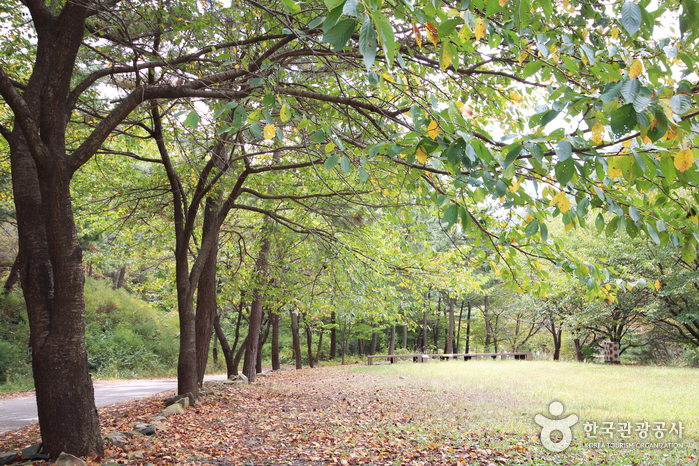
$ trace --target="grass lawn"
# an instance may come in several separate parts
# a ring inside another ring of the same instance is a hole
[[[575,413],[580,420],[573,428],[575,441],[565,453],[572,459],[576,457],[583,461],[602,455],[611,464],[699,464],[699,370],[688,368],[604,365],[568,362],[475,360],[471,361],[432,361],[426,364],[405,363],[357,367],[354,371],[375,375],[394,384],[421,390],[420,411],[451,425],[459,425],[468,430],[484,429],[536,439],[541,429],[534,421],[534,416],[540,413],[552,419],[548,409],[550,402],[559,401],[566,407],[562,418]],[[612,426],[611,434],[603,435],[598,429],[597,438],[587,438],[582,425],[595,423],[600,428]],[[649,421],[648,439],[643,439],[636,424]],[[683,423],[682,438],[668,432],[673,423]],[[666,422],[663,438],[656,438],[653,428],[657,423]],[[621,448],[607,448],[591,445],[595,442],[628,444]],[[618,429],[623,422],[630,422],[632,428],[625,439]],[[658,448],[635,445],[651,442],[680,444]]]

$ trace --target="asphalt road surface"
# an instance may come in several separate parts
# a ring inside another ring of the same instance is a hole
[[[127,400],[149,396],[169,390],[177,388],[177,379],[160,379],[154,380],[142,379],[127,381],[121,383],[106,385],[95,389],[95,398],[96,406],[100,407]],[[36,401],[34,396],[22,398],[8,399],[0,402],[0,434],[8,431],[15,430],[30,424],[38,423]],[[205,376],[205,380],[225,380],[225,375]]]

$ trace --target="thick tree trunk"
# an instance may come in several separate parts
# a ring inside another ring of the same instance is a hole
[[[256,377],[256,365],[258,345],[258,340],[261,327],[262,311],[262,294],[267,281],[267,276],[268,262],[267,257],[271,244],[271,221],[266,216],[263,220],[263,226],[261,230],[261,245],[255,265],[255,271],[254,275],[258,281],[253,287],[251,310],[249,322],[249,335],[243,368],[243,372],[248,378],[249,382],[254,382]]]
[[[208,360],[209,351],[213,328],[213,323],[217,314],[216,265],[218,254],[218,236],[219,226],[217,221],[218,203],[210,196],[206,202],[202,234],[215,236],[215,243],[204,265],[198,281],[198,286],[195,321],[196,342],[197,375],[198,385],[202,386]]]
[[[10,158],[19,243],[19,273],[30,325],[30,342],[39,423],[44,451],[54,460],[63,451],[80,456],[102,456],[103,448],[91,379],[89,375],[85,342],[84,305],[84,269],[73,214],[70,187],[74,161],[66,151],[65,141],[69,110],[66,106],[76,57],[82,41],[88,5],[70,2],[64,4],[60,16],[54,16],[47,4],[33,3],[34,24],[37,31],[37,50],[32,74],[21,97],[25,112],[15,116],[13,131],[7,137],[10,149]],[[12,85],[2,70],[0,90],[5,97]]]
[[[272,320],[272,345],[271,349],[272,367],[273,370],[278,370],[282,367],[280,366],[279,351],[279,339],[280,314],[276,313],[271,316]]]
[[[336,315],[333,310],[330,317],[330,322],[332,326],[330,336],[330,350],[329,359],[333,361],[336,357],[336,347],[337,343],[336,334],[336,330],[335,326],[336,322]]]
[[[230,378],[234,375],[233,370],[233,362],[234,358],[233,351],[229,345],[224,333],[220,325],[220,318],[218,314],[217,314],[214,321],[214,327],[218,341],[220,342],[222,351],[223,352],[227,370],[227,378],[231,379]]]
[[[554,341],[554,349],[553,360],[555,361],[559,361],[560,359],[560,355],[562,340],[562,331],[559,326],[559,329],[553,333]]]
[[[292,343],[294,352],[295,360],[295,367],[297,370],[302,369],[302,358],[301,351],[299,334],[298,315],[294,311],[290,310],[290,320],[292,335]]]
[[[238,375],[240,362],[242,358],[246,351],[248,343],[249,337],[249,333],[244,339],[241,345],[237,350],[233,362],[233,372],[232,370],[234,376]]]

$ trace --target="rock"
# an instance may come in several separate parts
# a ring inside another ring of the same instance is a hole
[[[236,383],[234,380],[228,379],[221,382],[224,385],[230,385]]]
[[[144,435],[151,436],[156,434],[157,430],[156,426],[152,424],[148,424],[140,428],[137,425],[137,428],[138,432]]]
[[[257,373],[256,376],[259,377],[266,377],[269,375],[266,373]]]
[[[141,432],[137,430],[132,430],[128,432],[127,431],[126,435],[128,438],[132,438],[142,436]]]
[[[191,406],[195,406],[197,403],[197,401],[193,393],[189,392],[186,395],[189,400],[189,405]]]
[[[108,434],[104,437],[106,441],[117,447],[122,448],[126,446],[127,441],[126,434],[119,432],[113,432]]]
[[[241,373],[238,376],[238,377],[242,382],[246,384],[249,383],[249,379],[248,378],[245,374]]]
[[[165,416],[160,415],[156,415],[156,416],[152,418],[152,420],[154,424],[158,422],[159,422],[161,423],[167,419]],[[158,427],[159,429],[161,428],[159,427]]]
[[[167,427],[163,422],[158,420],[154,420],[152,423],[152,424],[156,429],[157,431],[161,431],[163,432],[167,431]]]
[[[48,456],[40,453],[42,447],[42,443],[40,442],[24,449],[20,453],[22,457],[23,457],[25,461],[46,460],[50,459]]]
[[[183,407],[179,404],[175,403],[175,404],[169,406],[162,411],[161,412],[162,415],[167,416],[178,414],[184,414],[185,411]]]
[[[183,397],[179,399],[176,403],[182,406],[183,409],[185,409],[189,407],[190,401],[188,397],[184,396]]]
[[[186,395],[175,395],[175,396],[167,398],[164,402],[164,403],[166,407],[171,406],[171,405],[176,403]]]
[[[86,466],[86,462],[81,459],[72,455],[62,452],[55,463],[55,466]]]
[[[18,453],[14,452],[10,452],[8,453],[0,454],[0,466],[6,465],[11,463],[18,457]]]
[[[208,391],[213,390],[215,387],[217,383],[218,382],[212,381],[205,381],[203,384],[202,388]]]

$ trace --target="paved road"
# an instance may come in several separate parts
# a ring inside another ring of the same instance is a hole
[[[153,380],[143,379],[141,380],[126,381],[122,383],[103,386],[95,389],[95,403],[99,407],[131,399],[144,397],[177,388],[177,379],[163,379]],[[35,396],[23,398],[0,401],[0,434],[7,431],[18,429],[27,425],[38,422]],[[205,380],[225,380],[225,375],[206,376]]]

